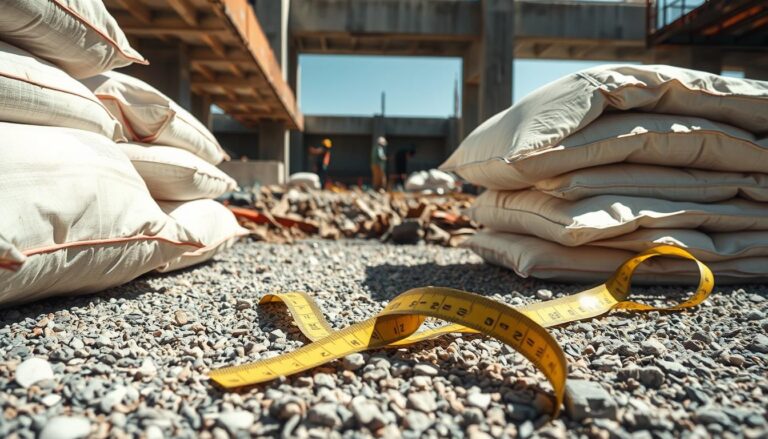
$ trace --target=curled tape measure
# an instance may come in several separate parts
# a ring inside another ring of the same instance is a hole
[[[293,352],[247,364],[214,370],[208,374],[211,379],[225,389],[260,383],[304,371],[355,352],[384,347],[398,347],[434,338],[450,333],[481,333],[495,338],[514,348],[541,370],[553,387],[556,400],[553,416],[556,416],[563,401],[567,374],[567,362],[561,347],[544,328],[603,315],[613,309],[639,311],[662,310],[680,310],[698,305],[708,297],[714,285],[714,277],[709,268],[683,249],[667,245],[660,245],[636,255],[621,265],[606,283],[574,295],[517,308],[476,294],[450,288],[430,287],[412,289],[397,296],[376,316],[338,331],[331,328],[313,299],[304,293],[296,292],[266,295],[259,303],[284,302],[301,332],[313,342]],[[626,300],[629,294],[631,276],[642,262],[656,256],[674,256],[692,260],[699,266],[700,282],[694,294],[684,302],[668,308],[659,308]],[[437,328],[417,331],[428,317],[440,319],[450,323]]]

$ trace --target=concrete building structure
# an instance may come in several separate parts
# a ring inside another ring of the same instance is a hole
[[[649,38],[664,26],[650,25],[653,14],[661,7],[656,0],[618,0],[614,3],[567,0],[249,0],[171,0],[106,0],[123,27],[153,61],[153,71],[144,69],[144,77],[204,119],[208,119],[209,102],[218,105],[227,115],[214,115],[210,121],[216,135],[233,156],[284,163],[285,174],[312,169],[306,148],[326,135],[336,142],[329,176],[348,181],[367,174],[369,146],[380,133],[390,138],[393,153],[401,144],[414,143],[421,152],[413,162],[414,168],[436,166],[479,122],[512,105],[513,59],[522,58],[657,62],[710,71],[743,70],[747,77],[768,79],[768,48],[761,36],[766,26],[763,0],[710,1],[706,4],[727,3],[734,14],[748,10],[755,14],[733,31],[750,31],[749,44],[740,44],[734,39],[721,41],[718,47],[690,45],[665,29],[661,40]],[[301,116],[294,97],[299,95],[299,54],[342,54],[438,56],[462,58],[461,112],[460,119]],[[691,33],[702,27],[685,21],[680,28]],[[717,21],[717,15],[709,11],[698,16]]]
[[[416,153],[408,164],[408,172],[431,169],[437,167],[459,143],[459,120],[455,118],[380,117],[352,116],[309,116],[305,117],[305,128],[302,134],[302,147],[319,146],[324,138],[331,138],[333,142],[332,155],[329,172],[334,180],[347,184],[355,184],[361,181],[367,182],[367,173],[371,143],[373,139],[381,133],[385,133],[389,144],[388,152],[391,156],[401,149],[413,147]],[[257,130],[244,127],[225,115],[217,114],[214,118],[214,131],[221,142],[227,146],[233,158],[253,156],[257,157],[262,154],[261,149],[269,146],[261,143]],[[294,170],[314,171],[314,160],[304,150],[304,154],[292,154]],[[394,174],[394,166],[390,160],[388,174]]]

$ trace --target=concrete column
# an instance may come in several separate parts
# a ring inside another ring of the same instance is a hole
[[[290,0],[253,0],[253,4],[255,12],[277,61],[281,68],[284,80],[289,80],[290,75],[288,73],[295,65],[289,53],[288,28]],[[300,150],[301,137],[292,136],[281,123],[262,122],[259,126],[260,157],[265,160],[279,160],[283,162],[286,176],[301,169],[299,160],[304,155]],[[291,149],[295,151],[293,155],[298,157],[292,159]],[[295,88],[296,84],[290,84]]]
[[[723,65],[722,53],[719,49],[710,47],[694,47],[672,47],[657,50],[654,54],[654,62],[664,64],[718,74],[721,74]]]
[[[744,69],[745,78],[759,80],[768,81],[768,64],[764,65],[752,64],[748,64]]]
[[[461,140],[460,135],[460,120],[455,118],[449,118],[447,121],[446,139],[445,144],[444,157],[447,157],[451,154],[457,149],[459,144]]]
[[[281,122],[263,122],[259,123],[258,130],[259,160],[271,160],[283,162],[285,169],[285,178],[290,174],[287,165],[290,161],[289,133]]]
[[[289,135],[290,151],[289,175],[296,172],[311,171],[308,161],[308,153],[304,146],[304,136],[302,132],[297,130],[292,130]],[[298,51],[295,45],[290,42],[288,44],[288,59],[287,66],[283,70],[287,75],[287,80],[289,85],[293,91],[297,104],[300,102],[300,66],[298,60]]]
[[[284,79],[287,79],[288,63],[288,27],[290,4],[290,0],[254,0],[253,3],[255,13],[275,55],[277,61],[282,69]]]
[[[482,12],[481,49],[482,69],[480,74],[479,95],[479,122],[481,123],[497,113],[508,108],[512,102],[512,91],[514,48],[514,2],[509,0],[482,0]]]
[[[478,126],[479,120],[479,86],[481,65],[481,59],[479,55],[481,45],[477,43],[472,45],[463,58],[462,63],[462,88],[460,132],[461,139],[465,138],[472,130]]]
[[[191,112],[198,120],[210,130],[212,129],[211,104],[211,100],[207,96],[194,94],[191,98],[192,105]]]
[[[192,96],[190,86],[190,64],[186,45],[179,41],[165,42],[153,40],[140,45],[141,52],[147,59],[151,60],[151,64],[146,66],[134,64],[119,71],[141,79],[159,90],[187,110],[192,110]]]

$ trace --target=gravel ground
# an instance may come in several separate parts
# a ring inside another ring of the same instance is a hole
[[[768,391],[768,286],[720,287],[705,304],[695,311],[669,314],[616,314],[551,330],[566,351],[571,367],[569,378],[572,400],[557,420],[547,418],[552,405],[546,381],[522,357],[494,340],[478,336],[447,337],[408,349],[375,351],[354,355],[306,373],[235,392],[224,392],[211,385],[205,375],[210,368],[245,362],[295,349],[306,342],[286,317],[280,305],[258,308],[257,301],[266,291],[303,290],[314,294],[332,325],[339,328],[373,315],[393,296],[409,288],[426,285],[451,286],[481,293],[514,305],[580,291],[580,287],[520,279],[509,272],[486,264],[467,250],[427,246],[393,246],[370,241],[304,242],[293,245],[241,243],[211,264],[171,275],[151,275],[97,295],[49,300],[0,312],[0,437],[74,438],[79,437],[334,437],[603,437],[608,438],[767,437],[766,402]],[[641,289],[639,295],[651,301],[682,296],[683,289]]]

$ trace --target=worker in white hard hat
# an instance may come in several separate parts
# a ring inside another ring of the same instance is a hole
[[[387,158],[386,153],[387,141],[385,137],[381,136],[376,139],[373,145],[371,152],[371,160],[372,182],[373,188],[378,189],[386,187],[386,170]]]

